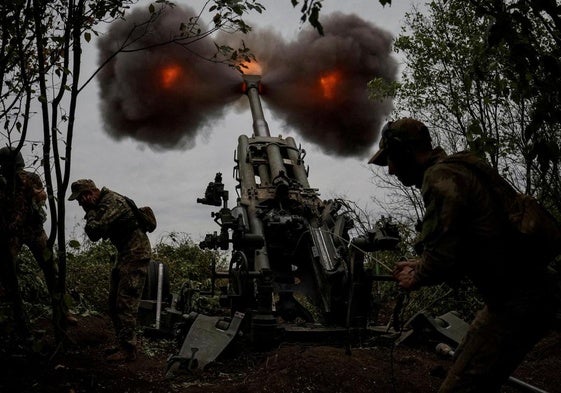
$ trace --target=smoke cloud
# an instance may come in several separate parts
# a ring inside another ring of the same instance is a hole
[[[177,43],[162,44],[178,36],[181,23],[186,23],[196,14],[189,7],[166,8],[161,16],[150,22],[150,13],[144,9],[136,9],[127,16],[125,20],[113,25],[106,36],[100,42],[100,63],[105,61],[115,53],[119,52],[102,70],[99,75],[102,112],[106,131],[117,139],[131,137],[148,143],[157,148],[192,148],[198,130],[208,127],[213,119],[222,115],[228,103],[238,98],[240,94],[234,91],[233,86],[240,85],[241,79],[234,70],[222,64],[213,63],[204,59],[213,57],[216,51],[212,40],[197,40],[183,46]],[[130,43],[120,52],[123,43]]]
[[[256,29],[248,35],[236,37],[229,35],[218,35],[215,39],[218,43],[238,47],[242,39],[255,55],[261,68],[263,88],[262,98],[277,117],[301,135],[307,141],[318,145],[326,154],[362,157],[370,152],[382,123],[393,108],[391,100],[375,101],[368,99],[367,82],[378,77],[391,81],[396,79],[398,64],[391,55],[392,35],[356,16],[337,13],[323,18],[324,35],[320,36],[315,30],[302,31],[294,41],[287,42],[273,30]],[[197,130],[204,129],[240,96],[241,77],[235,70],[222,64],[214,64],[202,59],[214,55],[215,47],[211,40],[199,40],[186,48],[178,45],[154,46],[174,35],[180,23],[194,15],[192,10],[177,6],[167,12],[149,27],[147,35],[141,28],[136,33],[138,38],[129,50],[153,46],[149,50],[120,52],[100,74],[102,105],[106,129],[114,138],[133,137],[161,148],[192,148]],[[102,62],[127,39],[133,25],[147,20],[149,13],[136,10],[127,17],[127,21],[114,26],[100,44]],[[169,70],[167,75],[161,71],[170,65],[175,65],[178,71]],[[174,81],[166,87],[166,76]],[[271,129],[273,136],[280,133]]]
[[[313,31],[302,31],[294,41],[283,47],[283,51],[275,54],[272,63],[281,65],[264,74],[263,82],[267,89],[265,99],[277,115],[285,121],[287,125],[297,128],[305,139],[320,146],[325,153],[347,156],[363,156],[368,153],[385,118],[392,110],[391,100],[376,102],[368,99],[367,82],[377,77],[390,81],[394,81],[397,73],[397,63],[391,56],[391,35],[356,16],[336,13],[323,20],[324,32],[323,37]]]

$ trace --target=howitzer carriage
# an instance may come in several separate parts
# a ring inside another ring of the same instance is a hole
[[[189,317],[190,323],[179,355],[170,357],[168,364],[170,374],[182,367],[193,369],[212,361],[240,332],[256,345],[273,342],[279,335],[318,331],[318,322],[324,331],[349,333],[349,329],[362,329],[366,327],[371,307],[371,289],[374,276],[363,268],[364,251],[394,247],[398,240],[397,233],[390,225],[351,240],[349,232],[353,227],[353,221],[341,208],[341,203],[336,200],[322,201],[317,190],[310,187],[304,161],[305,152],[297,146],[293,138],[271,137],[264,117],[260,99],[260,76],[246,75],[244,79],[244,91],[248,96],[253,119],[254,136],[240,135],[235,156],[235,177],[238,183],[236,207],[228,208],[228,192],[224,190],[221,172],[207,187],[204,197],[196,202],[221,207],[219,211],[212,214],[221,231],[206,236],[200,248],[227,250],[232,247],[228,270],[223,272],[214,271],[214,279],[227,279],[229,285],[221,297],[221,304],[230,308],[231,314],[228,318],[212,317],[191,313]],[[316,315],[301,303],[302,299],[312,304]]]

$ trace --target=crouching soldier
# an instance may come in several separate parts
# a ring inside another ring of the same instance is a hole
[[[380,148],[368,163],[388,167],[389,174],[396,176],[404,186],[414,186],[420,189],[426,209],[419,238],[416,247],[420,257],[397,263],[394,276],[404,290],[412,290],[446,281],[452,283],[463,277],[468,277],[478,289],[486,305],[480,310],[455,355],[455,361],[439,390],[440,393],[499,392],[502,385],[536,343],[545,335],[552,324],[555,309],[553,281],[546,266],[551,258],[522,241],[509,222],[507,206],[511,206],[517,192],[494,170],[472,153],[459,153],[448,156],[441,147],[433,147],[428,128],[417,119],[404,118],[387,124],[382,131]]]
[[[109,239],[116,248],[118,253],[116,262],[111,272],[109,302],[109,312],[115,329],[118,346],[108,351],[107,361],[126,362],[135,360],[137,354],[136,325],[137,314],[151,256],[151,247],[148,237],[137,219],[133,209],[125,197],[104,187],[100,190],[91,179],[81,179],[74,182],[71,186],[71,194],[68,200],[77,200],[86,213],[85,232],[92,241],[97,241],[101,239]]]

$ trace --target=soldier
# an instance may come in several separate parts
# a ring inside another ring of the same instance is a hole
[[[533,260],[527,259],[528,254],[515,249],[512,237],[504,218],[505,213],[483,178],[470,167],[450,159],[441,147],[433,148],[427,127],[417,120],[406,118],[385,124],[378,151],[368,162],[387,167],[389,174],[394,175],[406,186],[414,186],[420,189],[426,210],[416,248],[420,256],[397,264],[393,274],[402,289],[412,290],[446,281],[450,283],[467,275],[478,289],[485,303],[484,309],[480,310],[455,354],[455,360],[438,392],[497,392],[526,354],[547,331],[554,313],[551,284],[546,271],[546,265],[535,256]]]
[[[66,315],[66,322],[75,323],[76,319],[69,315],[61,295],[57,291],[58,270],[53,257],[52,249],[47,244],[48,238],[43,228],[46,217],[44,206],[47,195],[45,191],[41,180],[38,175],[24,170],[25,165],[21,152],[9,147],[2,147],[0,151],[0,245],[0,278],[10,299],[13,303],[14,318],[22,335],[29,336],[30,334],[26,316],[23,307],[16,270],[17,259],[24,244],[28,247],[44,273],[46,285],[51,297],[53,309],[53,320],[60,328],[61,315]]]
[[[85,232],[92,241],[97,241],[101,239],[109,239],[116,248],[118,253],[116,262],[111,273],[109,301],[109,311],[116,333],[118,346],[108,351],[107,361],[132,361],[136,359],[136,320],[151,255],[151,248],[149,240],[145,232],[141,228],[134,211],[123,196],[106,188],[98,189],[93,181],[89,179],[80,179],[71,184],[71,194],[68,200],[77,200],[86,213]]]

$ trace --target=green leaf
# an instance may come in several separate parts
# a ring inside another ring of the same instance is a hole
[[[237,15],[241,16],[243,13],[243,8],[239,5],[235,5],[237,6],[232,7],[232,9]]]
[[[309,17],[309,21],[312,26],[313,27],[317,29],[320,35],[324,35],[323,28],[323,27],[319,21],[319,17],[321,5],[315,5],[312,9]]]
[[[84,35],[84,37],[86,41],[87,42],[89,43],[91,39],[91,33],[89,32],[85,32]]]
[[[74,239],[71,239],[68,244],[70,248],[75,249],[79,249],[81,245],[80,242]]]

